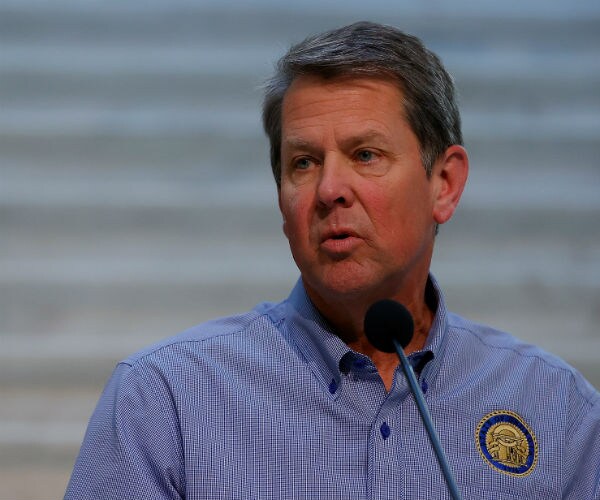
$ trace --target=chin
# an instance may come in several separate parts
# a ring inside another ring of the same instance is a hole
[[[336,298],[350,299],[370,295],[372,290],[379,288],[374,284],[380,281],[374,276],[372,272],[366,272],[365,268],[349,269],[342,269],[338,266],[317,275],[306,273],[302,273],[305,285],[310,288],[320,296],[325,299],[332,300]]]

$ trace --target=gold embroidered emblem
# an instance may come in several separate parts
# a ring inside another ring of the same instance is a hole
[[[476,432],[476,440],[480,454],[492,468],[506,474],[517,476],[525,476],[531,473],[537,464],[538,453],[536,437],[524,420],[516,413],[508,411],[497,411],[486,414],[479,423]]]

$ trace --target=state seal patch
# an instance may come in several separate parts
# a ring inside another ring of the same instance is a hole
[[[479,451],[486,462],[494,469],[506,474],[516,476],[525,476],[530,474],[537,465],[538,453],[537,443],[535,435],[526,423],[518,414],[508,411],[494,411],[484,416],[478,425],[476,432],[476,440]]]

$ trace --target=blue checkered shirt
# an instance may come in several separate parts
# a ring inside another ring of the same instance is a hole
[[[65,496],[66,499],[288,500],[379,499],[437,500],[450,498],[403,373],[398,369],[389,394],[369,357],[353,352],[334,334],[310,302],[300,281],[288,299],[278,304],[263,304],[246,314],[209,322],[141,351],[117,365],[92,417]],[[434,279],[429,282],[437,298],[437,312],[424,350],[410,356],[464,500],[600,499],[600,395],[573,369],[555,357],[500,332],[448,313]]]

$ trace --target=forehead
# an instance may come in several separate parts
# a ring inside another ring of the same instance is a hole
[[[403,111],[403,93],[399,81],[391,77],[362,75],[345,75],[327,78],[316,75],[301,75],[293,80],[283,97],[283,110],[290,112],[296,106],[302,106],[313,100],[319,100],[323,103],[333,100],[339,100],[349,102],[362,98],[373,99],[374,103],[378,101],[384,101],[388,104],[393,104],[394,110]]]
[[[284,97],[282,109],[282,139],[286,142],[296,136],[318,133],[325,128],[335,129],[336,133],[344,135],[348,132],[356,133],[362,129],[392,134],[397,127],[405,128],[407,124],[405,119],[403,95],[399,83],[391,78],[383,78],[367,76],[347,76],[332,78],[305,75],[294,79]]]

